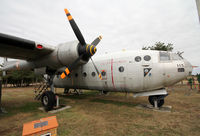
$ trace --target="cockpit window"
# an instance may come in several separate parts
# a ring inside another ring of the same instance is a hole
[[[182,59],[178,54],[174,53],[172,53],[171,56],[172,60],[181,60]]]
[[[170,56],[168,52],[160,52],[160,61],[169,61],[170,60]]]

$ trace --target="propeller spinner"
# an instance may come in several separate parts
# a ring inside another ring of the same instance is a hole
[[[102,79],[101,72],[100,74],[96,66],[91,58],[96,52],[97,51],[96,47],[102,38],[101,36],[97,37],[91,44],[86,44],[85,40],[82,34],[74,20],[71,15],[67,9],[64,9],[65,12],[67,17],[74,32],[77,38],[80,43],[78,49],[79,57],[70,65],[68,66],[70,67],[66,67],[65,71],[62,73],[60,77],[63,79],[71,73],[73,69],[77,66],[81,59],[89,60],[88,59],[90,58],[92,62],[93,66],[94,64],[95,69],[98,74],[100,79]]]

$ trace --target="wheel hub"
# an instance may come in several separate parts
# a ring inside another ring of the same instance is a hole
[[[48,103],[48,98],[49,97],[45,96],[44,95],[43,100],[44,105],[47,105]]]

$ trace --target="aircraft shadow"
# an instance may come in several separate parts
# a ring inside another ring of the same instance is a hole
[[[127,101],[127,99],[121,100],[124,98],[117,96],[113,96],[115,97],[111,96],[99,95],[99,92],[86,92],[88,93],[79,94],[81,95],[75,94],[68,94],[66,95],[58,94],[59,97],[69,99],[86,100],[86,99],[91,102],[94,102],[106,104],[111,104],[119,106],[122,106],[133,107],[137,106],[142,103],[146,103],[141,100],[142,101],[137,101],[133,100],[131,101]]]
[[[99,92],[86,92],[88,93],[76,94],[57,94],[59,97],[71,99],[89,99],[87,98],[98,96]]]
[[[139,103],[126,102],[122,101],[112,100],[104,99],[96,98],[98,99],[93,99],[89,101],[94,102],[106,104],[111,104],[119,106],[121,106],[134,107],[138,105]]]

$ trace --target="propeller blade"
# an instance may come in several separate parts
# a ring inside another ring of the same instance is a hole
[[[97,46],[100,41],[102,38],[102,36],[100,36],[96,38],[91,44],[92,45]]]
[[[86,45],[85,40],[82,34],[74,20],[71,15],[67,9],[64,9],[65,12],[67,17],[74,32],[77,38],[81,44],[81,45],[85,45],[85,43]]]
[[[79,61],[80,61],[83,56],[83,54],[81,55],[68,67],[66,67],[65,71],[59,76],[63,79],[71,73],[73,69],[77,66]]]
[[[91,60],[96,71],[100,79],[102,80],[102,75],[101,74],[98,70],[92,58],[90,57]]]

